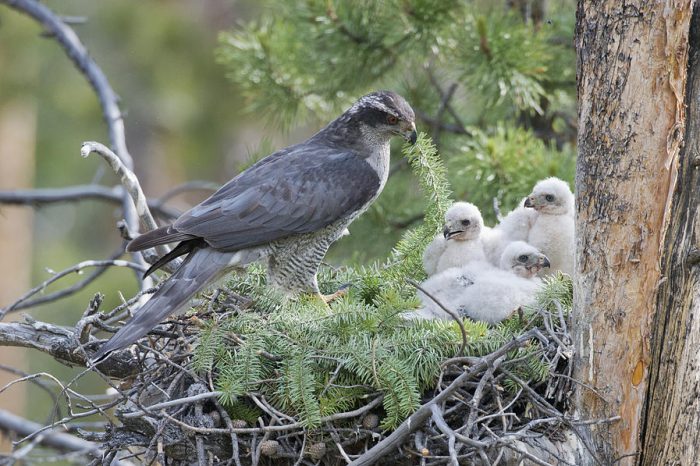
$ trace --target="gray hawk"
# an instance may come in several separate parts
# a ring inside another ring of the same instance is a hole
[[[147,274],[186,253],[186,259],[131,319],[93,355],[93,361],[102,360],[112,351],[126,347],[145,335],[166,317],[184,306],[194,294],[232,269],[260,260],[267,260],[268,284],[289,295],[301,293],[319,294],[316,276],[318,268],[330,245],[340,237],[350,223],[368,208],[381,192],[388,178],[391,138],[398,135],[414,144],[417,138],[414,112],[402,96],[390,91],[380,91],[363,96],[344,113],[306,141],[278,151],[262,159],[238,175],[200,204],[181,215],[174,223],[143,234],[129,243],[127,250],[137,251],[168,243],[179,242],[177,246],[153,265]]]

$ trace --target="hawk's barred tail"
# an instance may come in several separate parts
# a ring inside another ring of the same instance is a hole
[[[99,363],[111,352],[126,347],[145,335],[170,314],[174,313],[188,302],[192,296],[221,275],[229,267],[231,260],[235,253],[224,253],[208,248],[193,250],[178,269],[121,329],[95,353],[91,360],[93,364]]]

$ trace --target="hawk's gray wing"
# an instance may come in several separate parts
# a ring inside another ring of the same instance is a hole
[[[182,215],[174,224],[172,228],[181,233],[203,238],[209,245],[219,250],[232,251],[262,244],[292,235],[316,231],[362,208],[377,194],[381,182],[375,170],[356,152],[323,145],[309,143],[288,148],[267,157],[243,172],[221,188],[209,198]]]

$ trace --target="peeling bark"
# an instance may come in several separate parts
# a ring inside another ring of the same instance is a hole
[[[661,267],[663,282],[659,288],[656,316],[653,329],[652,348],[652,364],[642,438],[643,449],[639,464],[696,464],[700,463],[700,400],[700,263],[697,253],[700,241],[700,8],[695,4],[690,32],[690,46],[686,100],[688,105],[685,144],[680,154],[678,179],[670,212],[669,225]]]
[[[575,280],[574,335],[576,350],[576,378],[595,389],[578,388],[574,403],[580,416],[592,419],[621,415],[620,423],[591,425],[585,432],[594,448],[595,457],[604,464],[635,464],[641,451],[640,437],[652,355],[651,342],[658,293],[668,277],[664,277],[660,266],[667,229],[675,237],[671,223],[679,156],[685,128],[685,90],[687,71],[689,27],[693,0],[658,2],[608,0],[601,2],[580,2],[577,11],[576,45],[578,52],[579,136],[576,184],[577,196],[577,260]],[[581,464],[592,464],[595,460],[592,455]]]

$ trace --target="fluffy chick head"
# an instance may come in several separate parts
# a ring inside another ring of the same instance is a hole
[[[539,212],[552,215],[563,215],[572,213],[574,206],[574,197],[568,184],[559,178],[552,177],[539,181],[535,186],[531,194],[525,199],[524,204],[525,207],[533,208]]]
[[[500,262],[500,267],[505,270],[509,270],[521,277],[526,278],[533,278],[543,268],[550,267],[550,263],[547,257],[536,248],[528,243],[521,241],[514,241],[507,246],[502,254]]]
[[[457,240],[461,241],[472,240],[478,238],[483,227],[483,219],[479,209],[473,204],[465,202],[456,202],[447,211],[445,215],[445,224],[443,232],[445,240]]]

